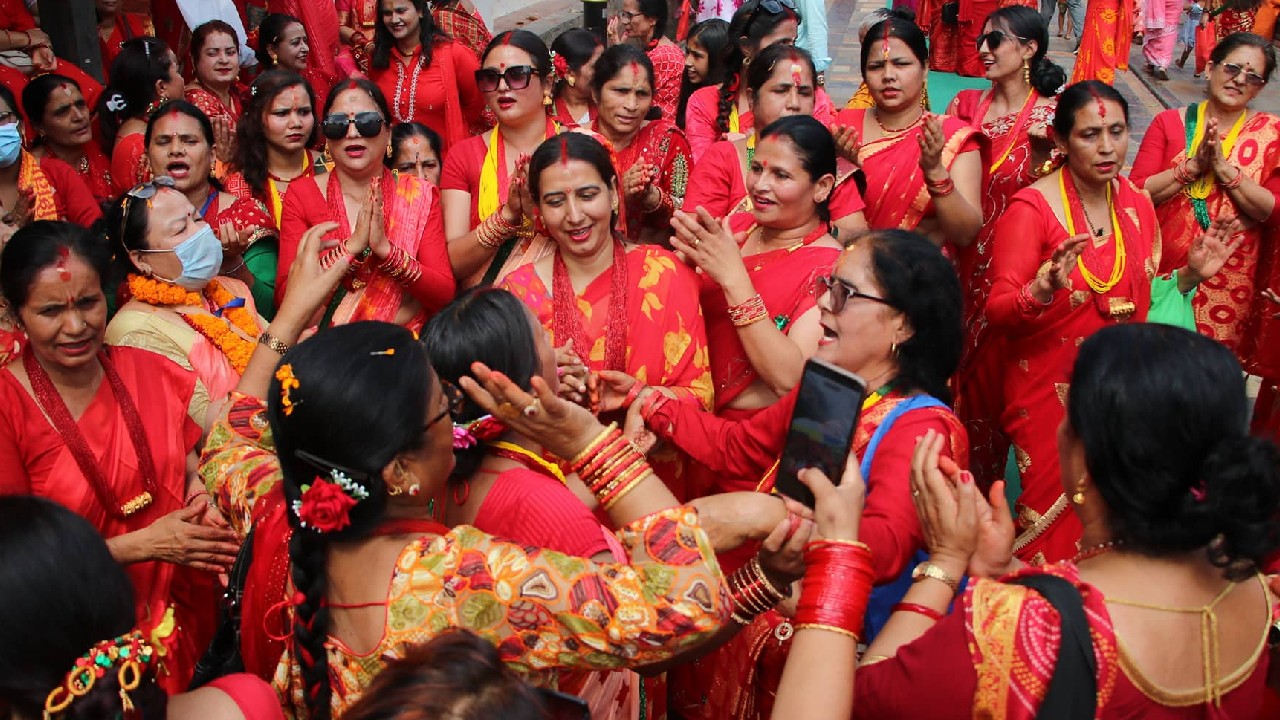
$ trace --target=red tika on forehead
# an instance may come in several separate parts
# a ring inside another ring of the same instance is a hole
[[[883,59],[887,62],[890,52],[890,24],[885,20],[884,25],[883,34],[881,52],[882,50]]]
[[[70,98],[73,93],[73,87],[68,83],[60,83],[59,88],[63,93],[66,97]]]
[[[1090,94],[1095,101],[1100,118],[1105,119],[1107,114],[1104,100],[1097,90],[1090,86],[1089,89]]]
[[[60,279],[64,282],[70,282],[71,278],[71,274],[67,264],[70,257],[70,251],[68,247],[60,245],[57,249],[57,259],[55,267]]]
[[[567,139],[563,133],[560,136],[560,161],[561,167],[567,169],[569,157],[569,152],[567,146]]]

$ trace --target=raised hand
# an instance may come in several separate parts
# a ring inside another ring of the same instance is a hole
[[[543,379],[535,376],[531,381],[531,393],[522,390],[504,374],[490,369],[482,363],[476,362],[470,367],[475,378],[463,376],[457,383],[478,406],[502,420],[510,429],[531,439],[561,458],[571,459],[580,453],[604,428],[587,409],[557,397]]]
[[[839,155],[861,168],[861,162],[859,154],[861,144],[859,132],[854,126],[837,125],[832,128],[833,138]]]
[[[568,341],[563,347],[555,348],[557,363],[557,372],[560,380],[559,395],[576,404],[583,404],[587,398],[587,379],[590,373],[588,369],[574,350],[572,341]]]
[[[947,468],[955,471],[953,477],[948,478],[940,468],[940,454],[946,438],[930,429],[917,442],[912,459],[911,481],[912,499],[918,514],[927,546],[932,557],[954,559],[962,567],[968,566],[978,547],[979,531],[978,493],[971,475],[960,471],[951,462]]]
[[[814,539],[857,540],[865,494],[865,482],[861,474],[856,454],[850,453],[839,486],[834,486],[821,470],[814,468],[806,468],[799,471],[798,478],[813,493],[815,500],[813,515],[816,526]]]
[[[368,226],[369,246],[377,258],[385,259],[390,251],[391,245],[385,233],[384,218],[384,200],[382,186],[380,180],[375,180],[371,185],[369,198],[367,202],[369,206]]]
[[[1053,252],[1047,270],[1038,276],[1036,282],[1036,293],[1040,301],[1047,302],[1057,290],[1070,288],[1070,277],[1079,256],[1091,239],[1089,233],[1082,233],[1069,238],[1061,243]]]
[[[1209,228],[1200,237],[1193,241],[1188,251],[1187,264],[1192,276],[1191,281],[1197,283],[1213,277],[1225,264],[1242,243],[1245,238],[1240,233],[1242,226],[1238,219],[1220,217],[1213,220]]]
[[[698,207],[695,215],[678,210],[673,214],[672,223],[675,234],[672,239],[672,245],[688,261],[693,263],[723,288],[738,284],[750,282],[742,257],[740,248],[730,229],[728,218],[717,220],[704,208]]]
[[[373,191],[372,185],[366,193],[366,197],[357,216],[352,233],[345,242],[346,251],[352,256],[361,257],[370,245],[370,238],[372,215],[372,204],[371,200]]]
[[[946,141],[939,118],[931,113],[927,113],[924,119],[918,141],[921,151],[921,155],[919,163],[920,168],[927,173],[942,168],[942,154]]]
[[[214,151],[218,160],[227,164],[231,163],[234,156],[235,146],[235,126],[233,120],[224,115],[216,115],[211,121],[214,133]]]

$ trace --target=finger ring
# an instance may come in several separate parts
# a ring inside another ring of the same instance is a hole
[[[921,494],[919,490],[913,490],[912,492],[912,496],[916,498],[918,498]]]
[[[512,403],[504,401],[496,406],[496,414],[501,418],[505,420],[511,420],[517,418],[520,414]]]
[[[691,243],[691,247],[695,248],[699,245],[700,241],[700,238],[695,237]]]
[[[535,417],[540,411],[540,399],[535,398],[520,411],[527,417]]]

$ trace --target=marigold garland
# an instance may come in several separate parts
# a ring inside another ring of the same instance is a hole
[[[219,317],[207,312],[194,314],[180,313],[185,322],[215,345],[226,357],[238,374],[243,374],[256,346],[256,338],[262,333],[257,318],[243,304],[233,308],[228,306],[238,298],[215,280],[210,282],[201,293],[189,291],[179,286],[131,273],[127,281],[129,294],[134,299],[153,306],[186,306],[203,308],[206,296],[216,308],[223,308],[223,316]],[[242,332],[243,336],[232,330],[232,324]]]

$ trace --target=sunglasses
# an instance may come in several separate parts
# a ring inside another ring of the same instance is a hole
[[[371,138],[381,133],[385,122],[383,116],[378,111],[365,111],[350,116],[339,114],[327,115],[320,124],[323,134],[328,140],[339,140],[347,135],[350,125],[354,124],[359,135],[364,138]]]
[[[744,34],[750,29],[754,21],[762,10],[766,11],[772,15],[782,14],[786,9],[793,13],[797,10],[797,6],[794,0],[761,0],[753,11],[752,11],[744,25]]]
[[[1029,39],[1007,33],[1001,30],[993,30],[979,36],[976,41],[976,49],[980,52],[985,43],[991,52],[995,52],[1003,43],[1007,39],[1012,39],[1025,44]]]
[[[143,200],[151,200],[160,189],[174,189],[176,184],[173,178],[166,176],[158,176],[147,182],[136,185],[125,194],[121,209],[121,218],[119,232],[119,237],[123,239],[134,199]]]
[[[895,308],[894,304],[884,298],[866,294],[861,292],[851,283],[835,275],[818,276],[814,282],[814,291],[816,296],[821,297],[824,293],[828,295],[830,304],[830,312],[837,315],[844,310],[850,298],[860,298]]]
[[[1244,80],[1246,84],[1255,87],[1261,87],[1265,85],[1267,81],[1260,75],[1251,71],[1245,71],[1241,65],[1233,63],[1223,63],[1221,67],[1227,79],[1235,79],[1241,72],[1245,73]]]
[[[528,87],[532,78],[537,72],[531,65],[514,65],[506,68],[502,71],[486,68],[475,71],[475,81],[479,90],[483,92],[493,92],[497,90],[501,81],[505,80],[507,87],[511,90],[521,90]]]

